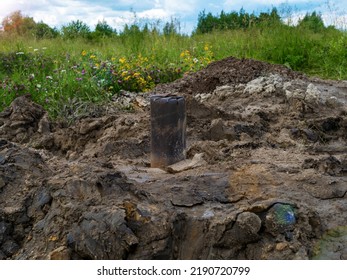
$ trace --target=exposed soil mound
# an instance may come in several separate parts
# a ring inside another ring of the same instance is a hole
[[[206,69],[170,84],[158,86],[152,94],[182,94],[187,100],[187,162],[164,170],[149,168],[150,132],[149,95],[124,92],[105,108],[104,115],[76,119],[72,125],[50,122],[43,109],[30,101],[29,97],[19,97],[0,116],[0,259],[310,259],[347,259],[346,233],[347,223],[347,83],[310,79],[285,67],[252,60],[228,58],[209,65]],[[133,106],[133,113],[106,109],[120,104],[128,108]]]
[[[293,71],[286,67],[281,65],[275,65],[250,59],[238,59],[234,57],[229,57],[222,60],[211,63],[204,69],[196,73],[187,76],[169,85],[159,85],[154,92],[167,94],[168,89],[171,93],[173,89],[178,93],[211,93],[218,87],[224,85],[234,85],[247,83],[259,77],[271,74],[278,74],[286,77],[289,79],[304,78],[304,75]]]

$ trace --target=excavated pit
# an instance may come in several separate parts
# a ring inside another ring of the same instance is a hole
[[[228,58],[211,64],[207,68],[170,84],[160,85],[150,94],[122,93],[95,118],[93,112],[69,125],[50,121],[45,111],[26,96],[18,97],[0,116],[0,259],[347,259],[347,144],[347,83],[309,78],[283,67],[252,60]],[[187,102],[187,160],[164,170],[150,167],[150,124],[149,97],[153,94],[175,94],[184,96]],[[134,108],[133,113],[109,109],[120,105]]]

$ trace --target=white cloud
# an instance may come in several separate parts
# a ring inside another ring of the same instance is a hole
[[[146,11],[138,12],[137,15],[138,17],[143,18],[154,19],[158,19],[169,18],[172,14],[164,9],[156,8],[157,9],[144,10]]]
[[[170,11],[174,13],[182,13],[186,14],[187,13],[191,13],[195,11],[198,6],[198,1],[194,0],[177,1],[173,0],[163,0],[162,3],[163,8],[168,11]]]
[[[101,20],[105,20],[115,28],[122,28],[127,23],[132,23],[134,20],[134,13],[131,12],[132,6],[140,1],[129,0],[111,1],[87,1],[77,0],[73,1],[69,0],[26,0],[11,2],[7,4],[0,0],[0,19],[3,19],[7,15],[16,10],[21,10],[23,14],[34,18],[35,21],[43,21],[51,26],[60,28],[63,25],[78,19],[86,23],[92,28]],[[137,18],[144,18],[148,20],[155,19],[169,19],[174,13],[167,8],[167,3],[164,3],[166,8],[154,8],[148,7],[150,8],[139,11],[134,10]],[[128,10],[118,10],[111,7],[112,6],[117,6],[115,2],[123,7],[128,5]],[[163,1],[167,2],[171,1]]]
[[[260,0],[253,1],[235,0],[227,0],[225,1],[224,2],[224,6],[227,7],[235,7],[258,6],[265,6],[265,5],[269,6],[274,5],[272,6],[277,6],[284,3],[291,5],[306,3],[311,2],[307,0]]]

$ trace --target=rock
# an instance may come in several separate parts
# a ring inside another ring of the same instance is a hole
[[[308,84],[305,95],[305,101],[309,103],[310,104],[318,104],[321,100],[321,94],[320,90],[313,84],[311,83],[309,84]]]
[[[215,89],[213,93],[213,95],[217,96],[217,98],[221,101],[225,100],[225,99],[234,94],[234,87],[229,85],[223,85],[225,86],[220,86]]]
[[[254,242],[260,238],[258,234],[261,228],[262,222],[258,215],[251,212],[243,212],[239,214],[235,223],[230,230],[225,231],[224,235],[219,244],[224,247],[236,247],[236,248],[248,243]]]
[[[0,244],[6,240],[11,231],[11,228],[9,224],[4,222],[5,221],[1,221],[0,224]]]
[[[264,89],[264,87],[266,83],[266,79],[264,77],[260,77],[258,78],[253,80],[248,83],[247,84],[245,90],[244,88],[244,93],[247,94],[251,95],[253,94],[257,94],[261,93]]]
[[[283,81],[282,77],[276,74],[275,75],[271,74],[271,75],[263,77],[259,77],[253,80],[248,83],[247,84],[244,90],[244,93],[249,95],[258,94],[262,94],[263,97],[270,97],[274,95],[279,91],[283,91]]]
[[[319,139],[319,135],[318,137],[317,133],[310,129],[303,129],[302,131],[303,133],[306,137],[306,139],[312,142],[317,142]]]
[[[1,246],[1,249],[7,257],[10,257],[16,253],[19,249],[20,248],[18,244],[12,240],[11,239],[7,239]]]
[[[292,91],[286,90],[285,93],[286,97],[288,100],[295,99],[304,100],[304,92],[300,90],[296,90]]]
[[[277,243],[275,249],[278,251],[282,251],[286,249],[287,247],[288,249],[288,244],[285,242],[279,242],[281,243]]]
[[[71,250],[68,248],[64,246],[61,246],[52,251],[49,255],[49,259],[52,260],[70,260],[71,258]]]
[[[52,199],[52,198],[48,190],[47,189],[43,189],[43,190],[37,193],[38,194],[34,196],[32,204],[28,208],[28,212],[29,217],[32,217],[37,215],[41,215],[45,214],[41,211],[44,210],[46,205],[51,203]]]
[[[137,106],[142,107],[149,107],[150,103],[148,100],[141,96],[136,96],[135,99]]]
[[[202,166],[207,164],[205,160],[203,159],[204,155],[203,153],[198,153],[200,154],[195,154],[193,158],[190,160],[184,160],[171,165],[167,167],[166,168],[167,172],[172,173],[176,173],[191,169]]]

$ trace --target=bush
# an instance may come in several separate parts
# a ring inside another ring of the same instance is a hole
[[[299,21],[298,26],[300,28],[308,29],[317,33],[320,32],[325,29],[324,23],[322,17],[320,13],[316,13],[315,11],[311,13],[312,14],[307,13],[304,18]]]
[[[87,24],[79,20],[75,21],[73,21],[65,26],[62,27],[61,31],[63,38],[70,39],[82,38],[86,38],[91,34],[90,29]]]
[[[36,24],[35,29],[35,37],[38,39],[49,39],[56,38],[59,34],[59,32],[55,29],[52,28],[46,24],[42,22],[40,22]]]
[[[97,37],[111,37],[117,34],[116,30],[114,30],[111,26],[107,24],[107,22],[103,20],[104,21],[99,21],[95,28],[94,35]]]

